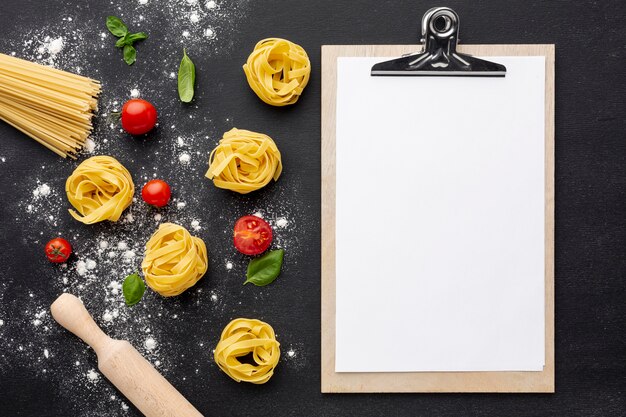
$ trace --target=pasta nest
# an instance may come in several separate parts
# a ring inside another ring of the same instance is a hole
[[[309,81],[311,69],[310,61],[305,50],[300,46],[287,40],[278,38],[267,38],[258,42],[243,67],[248,83],[257,96],[266,103],[275,106],[283,106],[296,103]]]
[[[109,156],[94,156],[82,162],[67,179],[65,189],[69,201],[76,210],[68,210],[73,218],[85,224],[92,224],[106,220],[117,221],[123,212],[132,202],[134,191],[134,185],[129,171],[115,159]]]
[[[273,178],[275,182],[280,177],[282,170],[281,154],[273,140],[268,135],[234,128],[224,134],[217,147],[210,153],[209,166],[206,177],[213,180],[215,186],[244,194],[257,190],[267,185]]]
[[[166,297],[178,295],[197,283],[207,270],[208,266],[208,260],[206,246],[202,239],[192,236],[184,227],[171,223],[162,223],[146,244],[145,255],[141,265],[142,270],[147,283],[153,290]]]
[[[222,332],[220,340],[214,352],[215,361],[222,370],[233,379],[238,382],[242,381],[257,384],[262,384],[268,381],[273,374],[280,357],[280,343],[276,340],[273,328],[268,324],[259,320],[253,319],[237,318],[229,323]],[[253,364],[238,360],[244,356],[248,357]]]

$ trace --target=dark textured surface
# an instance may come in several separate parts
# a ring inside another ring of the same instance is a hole
[[[220,104],[199,102],[199,106],[211,106],[217,120],[231,117],[290,138],[281,148],[301,186],[293,198],[302,202],[313,222],[292,279],[270,289],[265,304],[252,310],[268,318],[288,336],[303,343],[308,356],[301,370],[285,366],[265,387],[234,384],[212,367],[206,380],[202,375],[181,379],[194,371],[181,365],[168,376],[206,416],[369,416],[458,415],[529,416],[561,415],[584,416],[626,416],[626,232],[624,226],[626,218],[626,4],[621,1],[499,1],[447,2],[462,16],[461,39],[463,43],[556,43],[556,391],[555,395],[320,395],[320,234],[320,44],[415,44],[419,18],[433,4],[420,1],[321,1],[312,2],[268,1],[249,3],[230,55],[210,64],[213,78],[200,78],[216,88]],[[24,230],[8,208],[20,181],[36,165],[56,163],[55,156],[0,123],[0,153],[7,156],[0,178],[0,234],[3,238],[2,280],[12,283],[3,289],[5,310],[19,309],[23,293],[33,290],[49,302],[57,295],[41,278],[46,272],[39,247],[9,242]],[[238,69],[254,42],[269,35],[297,40],[309,53],[314,69],[312,80],[300,103],[286,110],[262,105],[249,93]],[[80,416],[94,415],[87,410],[104,399],[70,392],[52,379],[33,372],[16,351],[0,352],[10,359],[0,366],[0,416],[54,416],[77,415],[75,403],[82,404]],[[3,0],[0,12],[2,45],[10,45],[24,25],[45,24],[71,12],[97,25],[108,12],[108,2],[76,2],[77,8],[66,0]],[[116,64],[102,69],[100,78],[114,84],[126,69]],[[79,342],[60,331],[50,336],[69,346]],[[211,136],[224,130],[229,124],[219,122],[206,128]],[[49,370],[60,378],[75,371],[59,365]],[[179,333],[180,348],[195,340],[193,334]],[[273,190],[244,200],[244,205],[252,200],[272,197]],[[151,59],[146,47],[139,51],[140,63]],[[70,171],[70,165],[50,175],[65,178]],[[237,199],[210,191],[211,198],[232,201]],[[363,348],[375,350],[375,340],[366,339]],[[102,415],[123,415],[119,406]],[[151,35],[155,38],[164,27],[150,27]],[[63,219],[57,230],[71,219]],[[95,366],[93,355],[86,358]],[[225,227],[217,221],[213,227]],[[210,65],[197,59],[196,64]],[[131,408],[129,415],[139,414]]]

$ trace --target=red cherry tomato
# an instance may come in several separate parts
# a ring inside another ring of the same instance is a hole
[[[146,183],[142,189],[142,197],[145,202],[151,205],[158,207],[162,207],[166,205],[169,201],[171,197],[171,191],[169,185],[163,180],[156,179],[150,181]]]
[[[237,250],[246,255],[257,255],[262,253],[268,249],[272,241],[272,230],[269,224],[261,218],[252,215],[248,215],[241,218],[235,223],[234,230],[234,244]]]
[[[132,135],[141,135],[147,133],[154,128],[157,120],[157,112],[154,106],[146,100],[138,99],[130,99],[124,105],[121,114],[121,121],[123,129]]]
[[[56,263],[62,263],[66,262],[69,258],[72,252],[72,248],[69,242],[62,238],[54,238],[48,242],[45,246],[45,252],[47,257],[51,262]]]

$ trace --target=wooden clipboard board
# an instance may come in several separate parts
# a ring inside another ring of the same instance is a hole
[[[398,392],[523,392],[549,393],[554,392],[554,141],[554,81],[555,47],[551,45],[459,45],[459,52],[480,56],[545,56],[545,287],[545,368],[540,372],[391,372],[339,373],[335,372],[335,187],[336,94],[337,88],[337,57],[389,57],[393,58],[419,50],[419,45],[322,45],[322,268],[321,379],[321,389],[323,393]]]

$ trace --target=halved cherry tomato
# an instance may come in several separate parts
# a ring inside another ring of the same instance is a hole
[[[169,202],[171,195],[171,191],[169,185],[163,180],[156,179],[150,181],[146,183],[142,189],[142,197],[145,202],[149,204],[157,207],[161,207],[165,206]]]
[[[45,252],[47,257],[51,262],[56,263],[62,263],[67,262],[72,252],[72,248],[69,242],[62,238],[54,238],[48,242],[45,246]]]
[[[154,128],[157,120],[157,112],[154,106],[146,100],[138,99],[130,99],[124,105],[121,114],[121,121],[123,129],[132,135],[141,135],[147,133]]]
[[[235,223],[234,230],[234,246],[242,253],[248,255],[257,255],[262,253],[268,249],[272,241],[272,230],[270,226],[266,221],[259,217],[251,215],[248,215],[241,218]]]

